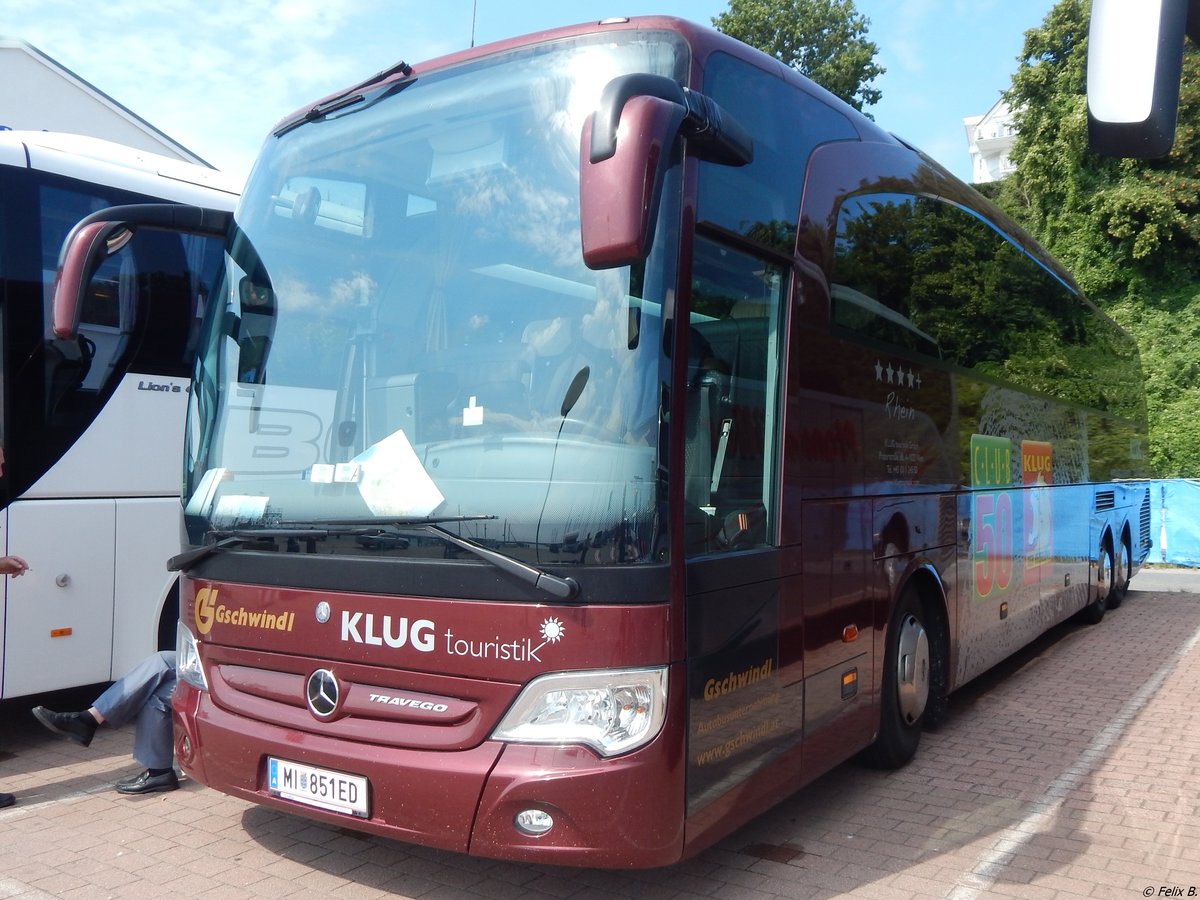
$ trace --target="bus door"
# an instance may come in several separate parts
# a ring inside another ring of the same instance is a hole
[[[788,280],[783,264],[697,234],[693,259],[693,302],[688,333],[683,494],[687,527],[687,604],[690,717],[688,765],[689,810],[706,807],[752,771],[799,747],[803,699],[800,660],[782,646],[800,642],[799,634],[783,634],[789,600],[798,596],[798,583],[773,535],[777,516],[775,491],[780,425],[777,414],[782,360],[782,300]]]
[[[707,529],[691,527],[687,546],[690,719],[688,766],[689,821],[700,827],[731,803],[756,804],[765,798],[725,789],[770,765],[773,777],[757,780],[777,794],[813,775],[809,760],[810,724],[837,720],[843,705],[827,706],[816,686],[833,678],[840,699],[842,671],[812,671],[807,653],[810,618],[827,615],[836,595],[862,601],[862,566],[851,565],[848,581],[833,569],[845,559],[822,543],[810,557],[802,543],[800,497],[788,480],[794,462],[783,422],[794,414],[788,329],[795,312],[793,268],[805,162],[820,143],[856,139],[857,132],[843,114],[784,78],[719,51],[704,62],[704,89],[739,121],[754,140],[753,161],[741,167],[699,163],[696,221],[691,258],[686,509],[690,522],[707,523]],[[706,356],[713,361],[706,381],[722,384],[718,404],[690,374]],[[870,622],[862,621],[864,638],[851,653],[870,655]],[[820,514],[851,516],[845,506]],[[828,529],[814,521],[812,535],[828,534]],[[696,442],[694,421],[708,437]],[[849,705],[870,695],[861,691]]]
[[[7,579],[7,607],[5,648],[3,688],[5,696],[18,696],[41,691],[110,680],[115,566],[110,538],[114,528],[115,504],[111,499],[74,500],[59,502],[20,502],[12,504],[7,512],[9,534],[19,537],[20,545],[8,548],[28,561],[31,570],[19,579]]]

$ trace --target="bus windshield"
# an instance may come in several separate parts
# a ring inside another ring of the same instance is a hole
[[[270,139],[251,179],[227,246],[225,285],[207,316],[189,414],[185,510],[193,542],[210,532],[348,523],[389,525],[428,517],[456,520],[455,533],[533,562],[648,562],[657,529],[660,398],[667,371],[663,348],[664,265],[654,256],[634,269],[588,270],[579,247],[579,148],[582,126],[608,81],[625,72],[653,72],[679,79],[686,63],[683,43],[662,35],[633,32],[542,44],[388,85]],[[419,553],[421,540],[359,541],[349,552]]]

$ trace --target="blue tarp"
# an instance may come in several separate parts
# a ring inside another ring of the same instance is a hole
[[[1151,538],[1153,545],[1146,563],[1175,565],[1189,567],[1200,567],[1200,480],[1175,480],[1151,481]]]

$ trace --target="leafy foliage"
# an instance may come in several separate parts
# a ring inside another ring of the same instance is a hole
[[[1039,27],[1026,32],[1020,66],[1005,97],[1015,116],[1018,134],[1011,157],[1017,171],[989,194],[1071,270],[1085,291],[1137,338],[1145,367],[1152,465],[1160,476],[1200,476],[1200,331],[1200,50],[1189,48],[1185,54],[1177,138],[1170,155],[1160,160],[1115,160],[1091,153],[1087,143],[1086,57],[1090,0],[1060,0]]]
[[[713,18],[713,24],[718,30],[759,49],[797,70],[859,110],[878,102],[882,92],[867,85],[886,70],[874,62],[879,47],[865,38],[869,20],[858,14],[853,0],[730,0],[729,10]]]

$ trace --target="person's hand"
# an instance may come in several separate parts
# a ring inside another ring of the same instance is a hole
[[[22,575],[29,569],[28,563],[23,558],[13,555],[0,557],[0,574],[9,575],[15,577]]]

